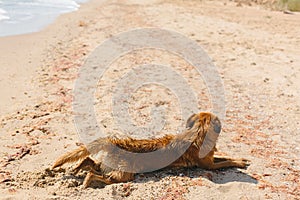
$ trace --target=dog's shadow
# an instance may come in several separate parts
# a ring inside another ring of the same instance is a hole
[[[209,171],[211,170],[206,170],[199,168],[191,168],[187,169],[181,168],[183,169],[175,169],[165,170],[167,169],[160,170],[156,172],[151,172],[143,174],[138,174],[136,178],[133,182],[139,182],[158,181],[165,177],[169,177],[173,176],[174,177],[178,176],[183,177],[187,177],[192,179],[197,178],[204,178],[217,184],[225,184],[231,182],[243,182],[248,183],[257,184],[258,182],[255,178],[241,171],[237,168],[224,169]]]
[[[146,183],[151,181],[154,182],[158,182],[167,177],[187,177],[191,179],[200,178],[204,178],[216,184],[225,184],[231,182],[240,182],[256,184],[259,182],[255,178],[245,173],[239,169],[235,168],[215,170],[212,171],[199,168],[181,168],[179,169],[163,169],[153,172],[142,173],[135,176],[135,180],[131,181],[134,183]],[[77,176],[69,174],[70,175],[66,175],[61,179],[68,180],[72,179],[78,181],[78,185],[82,185],[83,181],[85,177],[86,173]],[[96,188],[101,188],[105,187],[105,184],[100,183],[94,180],[89,187]]]
[[[213,171],[212,174],[213,174],[212,178],[212,182],[216,183],[217,184],[224,184],[230,182],[242,182],[256,184],[258,183],[257,179],[248,174],[243,172],[236,168],[231,168],[233,169],[228,169]]]

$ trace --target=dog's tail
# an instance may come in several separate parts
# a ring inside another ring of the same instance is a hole
[[[86,147],[84,146],[82,146],[78,148],[71,152],[69,152],[60,157],[53,165],[51,169],[53,169],[57,167],[61,166],[66,163],[75,162],[85,158],[90,155],[90,154]]]

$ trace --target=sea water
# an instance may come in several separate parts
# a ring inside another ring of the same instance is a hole
[[[0,37],[5,36],[23,34],[39,31],[47,25],[52,22],[61,14],[77,10],[79,8],[79,4],[84,2],[87,0],[0,0]]]

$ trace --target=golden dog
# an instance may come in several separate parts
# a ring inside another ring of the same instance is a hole
[[[138,139],[128,138],[122,139],[110,137],[97,139],[86,146],[83,146],[71,152],[64,155],[57,160],[52,167],[53,169],[69,162],[83,161],[74,169],[75,175],[81,168],[89,171],[83,183],[84,188],[88,187],[91,181],[96,180],[108,184],[131,181],[134,180],[134,174],[151,168],[151,165],[161,161],[159,159],[163,158],[163,154],[175,158],[173,162],[169,163],[165,168],[185,167],[198,167],[213,170],[223,168],[234,167],[245,168],[248,164],[248,160],[244,159],[233,159],[225,157],[215,157],[214,153],[216,150],[216,141],[221,130],[221,123],[217,116],[211,113],[203,112],[197,114],[193,114],[187,121],[187,129],[180,134],[174,135],[167,135],[161,138],[155,139]],[[135,157],[126,154],[131,153],[146,153],[153,152],[158,150],[162,153],[161,157],[152,157],[145,159],[147,157]],[[107,162],[104,162],[102,154],[106,155]],[[142,163],[143,169],[138,165]],[[106,163],[112,164],[109,167]]]

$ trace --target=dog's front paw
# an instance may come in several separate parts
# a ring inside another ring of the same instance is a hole
[[[237,167],[242,168],[246,168],[251,164],[250,160],[242,158],[243,159],[239,159],[235,160],[235,162],[237,165]]]

